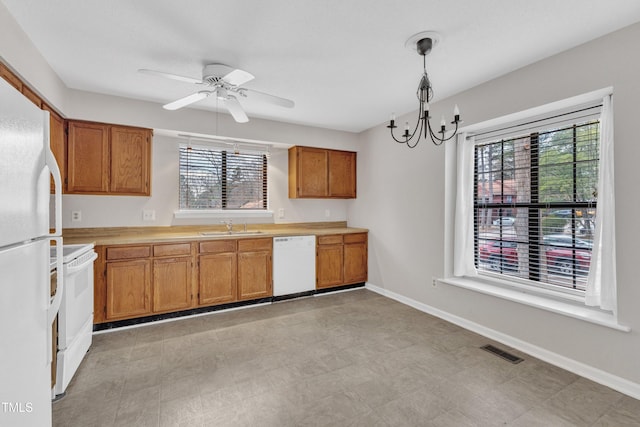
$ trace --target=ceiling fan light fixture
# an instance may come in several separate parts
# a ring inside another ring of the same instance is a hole
[[[222,87],[221,87],[217,89],[216,94],[217,98],[220,100],[226,100],[230,97],[229,96],[226,89]]]

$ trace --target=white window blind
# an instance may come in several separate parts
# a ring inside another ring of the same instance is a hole
[[[585,290],[591,259],[598,193],[598,172],[600,129],[599,120],[601,105],[591,105],[571,111],[489,131],[475,135],[474,182],[474,262],[478,272],[514,276],[542,286]]]
[[[267,155],[260,153],[242,153],[221,149],[183,146],[179,148],[180,152],[180,193],[179,197],[180,209],[237,210],[267,210]]]

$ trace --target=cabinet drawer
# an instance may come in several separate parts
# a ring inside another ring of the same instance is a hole
[[[354,233],[350,234],[345,234],[344,237],[344,242],[345,244],[350,243],[362,243],[367,241],[367,234],[365,233]]]
[[[242,239],[238,241],[238,252],[261,251],[272,251],[272,238],[262,238],[260,239]]]
[[[199,253],[215,253],[236,252],[236,240],[217,240],[215,241],[207,241],[199,243]]]
[[[119,260],[124,259],[143,258],[150,257],[151,251],[150,246],[129,246],[125,247],[106,247],[106,260]]]
[[[326,236],[318,236],[317,241],[318,245],[340,244],[344,243],[343,242],[343,235],[330,235]]]
[[[191,254],[191,243],[175,243],[177,244],[172,244],[154,245],[153,250],[153,255],[156,257],[166,256],[187,255]]]

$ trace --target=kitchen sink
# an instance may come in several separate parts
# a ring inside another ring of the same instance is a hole
[[[212,231],[208,232],[200,232],[200,236],[228,236],[232,237],[245,236],[249,236],[260,235],[264,233],[261,231]]]

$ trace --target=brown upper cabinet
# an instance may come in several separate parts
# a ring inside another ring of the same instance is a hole
[[[295,146],[289,149],[289,198],[356,198],[356,152],[307,147]]]
[[[150,129],[146,129],[98,123],[69,120],[68,125],[67,173],[66,192],[70,194],[104,194],[149,196],[150,191],[151,138],[153,133]]]
[[[65,129],[65,120],[61,117],[47,105],[43,104],[42,108],[50,112],[50,146],[60,170],[60,175],[64,178],[66,170],[65,142],[66,138]],[[51,181],[51,192],[54,193],[54,183],[52,178]]]
[[[5,65],[0,62],[0,77],[8,82],[38,107],[50,112],[50,145],[64,180],[63,189],[64,193],[77,194],[129,195],[150,196],[151,145],[152,130],[142,128],[72,120],[66,121],[35,92]],[[54,191],[54,184],[52,179],[50,191]],[[68,137],[64,130],[66,126],[68,130]]]

